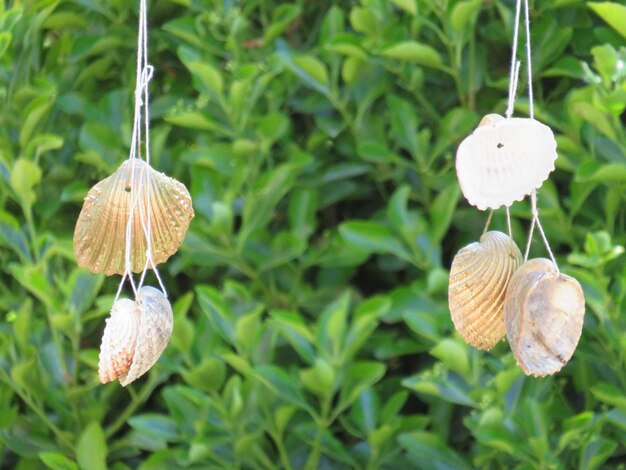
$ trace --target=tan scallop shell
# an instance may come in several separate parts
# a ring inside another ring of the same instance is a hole
[[[132,272],[142,272],[146,262],[146,238],[142,225],[142,220],[147,221],[148,198],[151,210],[151,223],[152,255],[155,264],[162,263],[175,253],[183,240],[190,221],[194,215],[191,198],[185,186],[176,180],[154,170],[142,159],[131,159],[124,162],[115,173],[96,184],[87,195],[75,227],[74,238],[74,249],[79,266],[88,268],[93,272],[103,272],[107,275],[123,274],[125,269],[124,255],[125,251],[126,229],[131,207],[131,186],[134,186],[138,203],[135,209],[132,221],[131,251],[130,255]],[[148,192],[148,179],[151,187]]]
[[[569,361],[575,350],[582,331],[585,308],[585,300],[581,286],[575,278],[562,274],[558,274],[554,265],[549,259],[537,258],[525,262],[514,275],[510,282],[505,301],[505,320],[508,341],[519,365],[527,375],[544,376],[556,373]]]
[[[540,187],[554,168],[554,163],[557,157],[555,137],[549,127],[533,119],[521,118],[512,118],[506,119],[494,113],[484,117],[475,131],[461,142],[456,155],[456,172],[463,193],[468,202],[481,210],[498,208],[502,206],[509,206],[515,201],[520,201],[534,190]]]
[[[505,329],[503,316],[505,294],[509,280],[522,261],[522,256],[518,247],[506,234],[496,231],[489,231],[482,235],[480,242],[475,242],[461,249],[455,256],[451,266],[448,298],[452,320],[457,330],[467,343],[479,349],[489,350],[505,336]]]
[[[146,286],[139,289],[135,303],[128,299],[120,299],[114,305],[111,311],[111,316],[107,319],[101,346],[99,362],[99,378],[102,384],[118,378],[121,386],[126,386],[147,372],[156,362],[166,347],[172,332],[173,324],[173,316],[171,307],[167,299],[162,292],[152,287]]]

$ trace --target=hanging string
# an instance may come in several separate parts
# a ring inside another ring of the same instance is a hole
[[[146,0],[140,0],[138,30],[135,100],[133,127],[129,159],[131,166],[131,175],[130,194],[131,206],[126,228],[125,251],[125,271],[122,277],[115,300],[117,300],[122,290],[124,282],[128,278],[135,295],[142,286],[148,269],[152,267],[163,293],[167,297],[166,291],[155,264],[152,256],[151,211],[151,205],[140,203],[145,190],[146,201],[150,201],[150,193],[151,187],[149,167],[150,163],[149,116],[149,83],[154,73],[154,68],[148,64],[148,36],[147,7]],[[132,252],[133,218],[137,210],[139,210],[141,229],[146,240],[146,262],[138,285],[135,284],[132,274]],[[136,178],[136,159],[141,159],[142,135],[143,139],[144,157],[148,166],[142,166],[140,173]],[[142,113],[143,115],[143,130],[142,127]]]
[[[524,0],[525,18],[526,46],[526,55],[528,78],[528,88],[529,110],[529,115],[530,119],[534,119],[534,102],[533,91],[532,68],[531,46],[530,25],[529,4],[528,0]]]
[[[482,234],[484,235],[487,231],[491,222],[494,211],[493,208],[490,212],[488,217]]]
[[[507,205],[506,207],[506,215],[507,225],[509,237],[512,241],[513,240],[512,227],[511,222],[510,209]]]
[[[527,261],[528,259],[529,252],[535,225],[538,229],[550,258],[554,264],[557,274],[561,274],[559,268],[548,241],[543,228],[540,221],[538,212],[537,203],[537,199],[536,190],[534,190],[531,195],[531,206],[532,220],[530,229],[526,248],[524,257],[524,261]]]
[[[512,46],[511,61],[509,83],[509,89],[508,104],[506,113],[506,117],[510,118],[513,111],[517,85],[517,79],[519,72],[519,61],[516,60],[517,54],[519,31],[519,24],[521,5],[521,0],[517,0],[516,5]]]

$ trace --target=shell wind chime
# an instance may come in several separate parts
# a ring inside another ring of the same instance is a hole
[[[515,60],[521,0],[517,0],[516,15],[508,106],[505,117],[495,114],[485,115],[474,132],[459,145],[456,156],[456,172],[462,192],[467,201],[480,210],[506,208],[509,234],[487,230],[491,217],[480,240],[461,249],[455,256],[451,266],[448,298],[451,317],[455,327],[467,343],[479,349],[489,350],[506,336],[518,364],[526,374],[540,377],[556,373],[571,359],[581,335],[585,310],[585,302],[582,288],[575,278],[560,273],[538,215],[536,193],[554,169],[558,146],[550,128],[534,119],[528,2],[524,0],[529,99],[529,118],[512,118],[520,62]],[[532,219],[524,258],[513,239],[508,207],[530,195]],[[535,225],[541,235],[550,258],[527,259]]]
[[[106,383],[117,378],[122,386],[126,386],[147,372],[157,361],[168,344],[173,328],[172,309],[156,266],[164,262],[177,251],[184,238],[194,213],[190,194],[182,183],[155,170],[150,165],[149,142],[149,114],[148,85],[154,69],[147,63],[147,9],[145,0],[140,0],[137,66],[137,81],[135,93],[135,114],[130,155],[113,174],[94,185],[88,193],[77,221],[74,234],[74,249],[78,265],[96,273],[102,272],[107,275],[122,274],[119,288],[104,330],[100,351],[98,376],[101,383]],[[130,282],[136,300],[119,297],[126,279]],[[143,285],[146,274],[152,268],[160,288]],[[136,286],[132,273],[141,273],[141,278]]]

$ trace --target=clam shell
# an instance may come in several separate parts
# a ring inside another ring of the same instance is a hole
[[[580,285],[575,278],[558,273],[553,263],[549,259],[539,258],[526,261],[512,277],[507,293],[505,303],[505,320],[508,341],[519,365],[527,375],[544,376],[556,373],[569,361],[575,350],[582,331],[585,308],[584,294]]]
[[[144,286],[137,293],[136,304],[141,313],[138,335],[132,362],[127,373],[119,377],[120,385],[126,386],[141,376],[151,368],[159,358],[167,345],[173,329],[173,313],[169,302],[162,292],[150,286]]]
[[[135,302],[128,299],[119,299],[114,304],[107,320],[101,344],[98,371],[100,382],[104,384],[126,374],[131,365],[135,350],[140,321],[140,311]]]
[[[176,180],[154,170],[142,159],[131,159],[125,161],[114,174],[96,184],[87,195],[75,227],[74,238],[74,249],[79,266],[88,268],[93,272],[103,272],[107,275],[123,274],[125,270],[125,250],[126,228],[131,208],[131,186],[134,186],[138,202],[133,215],[130,258],[132,272],[142,272],[146,262],[146,238],[142,226],[142,219],[147,222],[147,213],[148,203],[151,210],[151,221],[152,255],[155,264],[162,263],[175,253],[183,240],[190,221],[194,215],[191,198],[185,186]]]
[[[451,267],[448,297],[451,317],[455,327],[467,343],[479,349],[489,350],[505,336],[505,328],[503,315],[505,293],[510,279],[523,260],[518,246],[506,234],[496,231],[484,233],[479,242],[475,242],[461,249],[455,256]]]
[[[540,187],[554,168],[554,163],[557,157],[555,137],[549,127],[533,119],[521,118],[512,118],[506,119],[498,115],[491,114],[484,117],[477,129],[460,144],[456,156],[456,172],[463,193],[468,202],[483,211],[488,208],[496,209],[502,206],[509,206],[515,201],[519,201],[536,189]]]

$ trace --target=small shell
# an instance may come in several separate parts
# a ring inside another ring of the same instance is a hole
[[[173,328],[173,313],[169,302],[162,292],[152,287],[146,286],[138,290],[136,302],[138,307],[141,311],[141,320],[137,342],[132,363],[127,374],[119,378],[121,386],[126,386],[147,372],[157,361],[168,344]]]
[[[554,163],[557,157],[555,137],[549,127],[533,119],[519,118],[506,119],[498,115],[491,114],[484,117],[475,131],[460,143],[456,156],[456,172],[463,193],[468,202],[483,211],[488,208],[496,209],[503,205],[508,207],[515,201],[519,201],[536,189],[540,187],[554,168]]]
[[[156,362],[166,347],[172,332],[173,324],[173,316],[171,306],[161,291],[151,287],[145,286],[138,291],[136,301],[121,299],[116,301],[111,311],[111,316],[107,319],[101,346],[99,364],[99,378],[102,384],[119,377],[120,384],[125,386],[137,379],[150,369]]]
[[[484,233],[479,242],[475,242],[461,249],[456,255],[451,265],[448,299],[452,320],[457,330],[467,343],[479,349],[489,350],[505,336],[505,329],[503,316],[505,294],[509,280],[522,261],[522,256],[518,247],[506,234],[495,231]]]
[[[140,311],[135,302],[128,299],[119,299],[114,303],[109,317],[106,321],[100,352],[99,363],[99,378],[101,383],[106,383],[126,373],[131,365],[136,347],[137,334],[139,330],[140,318]]]
[[[575,350],[582,331],[585,308],[584,294],[578,281],[572,277],[558,273],[554,265],[550,260],[539,258],[528,261],[522,265],[512,278],[507,293],[505,303],[505,320],[508,341],[519,365],[527,375],[544,376],[556,373],[569,361]]]
[[[176,180],[154,170],[142,159],[132,159],[124,162],[114,174],[96,184],[88,193],[76,224],[74,235],[74,249],[79,266],[88,268],[93,272],[103,272],[107,275],[123,274],[125,269],[124,255],[125,251],[126,230],[131,207],[131,189],[132,185],[139,201],[135,209],[132,221],[131,267],[133,272],[142,272],[146,262],[146,238],[142,225],[142,219],[147,221],[148,198],[151,220],[152,255],[155,264],[162,263],[175,253],[184,238],[190,221],[194,215],[190,196],[184,185]],[[148,192],[148,174],[150,183]]]

